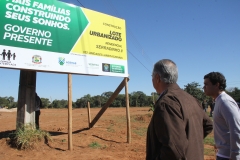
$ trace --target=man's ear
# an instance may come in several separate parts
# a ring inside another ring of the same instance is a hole
[[[159,84],[161,81],[160,77],[157,73],[156,75],[157,81]]]
[[[220,85],[218,81],[216,84],[216,85],[219,90],[219,88]]]

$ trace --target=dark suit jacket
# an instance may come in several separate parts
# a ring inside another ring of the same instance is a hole
[[[168,88],[158,100],[155,105],[155,109],[150,123],[148,128],[147,135],[147,142],[146,159],[149,160],[187,160],[204,160],[204,148],[203,141],[204,137],[212,131],[212,121],[207,114],[203,111],[200,103],[194,97],[190,95],[186,92],[179,88],[178,84],[170,84]]]

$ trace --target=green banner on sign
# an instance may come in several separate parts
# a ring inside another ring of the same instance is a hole
[[[0,0],[0,6],[6,6],[1,8],[0,13],[1,21],[0,26],[1,30],[0,35],[0,44],[10,46],[33,49],[38,50],[48,51],[68,54],[71,50],[78,39],[88,24],[88,21],[81,8],[79,7],[71,6],[59,1],[53,0],[33,0],[35,1],[27,0],[22,1],[16,0]]]

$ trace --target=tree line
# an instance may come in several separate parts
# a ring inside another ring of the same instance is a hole
[[[105,105],[107,101],[111,96],[114,93],[110,91],[106,92],[104,92],[100,95],[92,96],[89,94],[85,95],[74,102],[72,102],[72,107],[75,108],[83,108],[87,107],[87,103],[90,102],[91,109],[92,108],[101,107]],[[158,96],[157,92],[152,92],[151,95],[146,95],[144,92],[140,91],[136,91],[129,94],[129,103],[130,107],[139,107],[150,106],[157,100]],[[206,99],[209,103],[211,102],[211,98],[205,95],[200,84],[196,82],[186,84],[183,89],[201,102]],[[67,108],[68,106],[68,101],[63,99],[62,100],[58,100],[56,99],[51,102],[48,98],[41,98],[43,108]],[[15,102],[13,97],[11,96],[9,97],[0,97],[0,107],[13,108],[17,107],[17,102]],[[126,107],[126,105],[125,94],[119,94],[116,98],[111,104],[110,107]],[[234,88],[229,88],[225,91],[231,96],[232,96],[235,101],[240,102],[240,89],[236,87],[232,87]]]

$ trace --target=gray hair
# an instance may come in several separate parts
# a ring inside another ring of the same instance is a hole
[[[153,74],[159,74],[161,81],[165,82],[166,83],[176,83],[178,78],[178,70],[176,65],[172,60],[168,59],[163,59],[155,63],[153,70]]]

